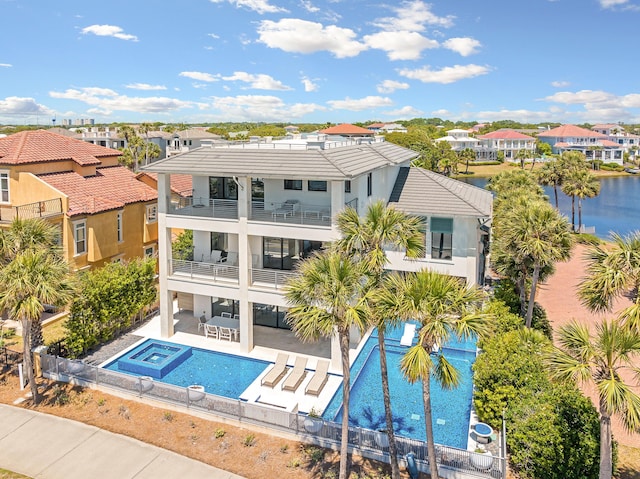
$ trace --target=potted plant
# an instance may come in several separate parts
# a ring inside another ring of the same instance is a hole
[[[202,400],[206,394],[204,386],[200,385],[191,385],[187,387],[187,392],[188,398],[190,402],[194,402]]]
[[[486,470],[491,468],[493,464],[493,457],[491,452],[486,450],[481,446],[478,445],[474,451],[470,455],[470,461],[473,466],[478,469],[482,470]]]
[[[313,433],[317,433],[322,429],[323,425],[323,421],[320,415],[316,409],[312,407],[304,421],[304,427],[308,432]]]

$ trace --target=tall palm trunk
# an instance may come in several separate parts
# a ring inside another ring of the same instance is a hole
[[[31,347],[34,348],[40,346],[44,344],[42,325],[40,319],[31,321],[31,327],[30,331],[31,339]]]
[[[430,378],[422,379],[423,398],[425,419],[427,446],[428,460],[429,458],[430,477],[433,479],[438,479],[438,470],[434,438],[432,416],[431,398],[430,389]]]
[[[380,365],[382,382],[383,398],[385,411],[386,431],[389,443],[389,452],[392,471],[392,479],[400,479],[400,472],[398,462],[398,453],[395,438],[391,405],[386,354],[384,333],[379,327],[378,332],[378,341],[380,357]]]
[[[23,339],[23,356],[24,372],[26,373],[30,388],[34,405],[38,405],[38,391],[32,362],[31,341],[31,321],[27,316],[23,316],[21,320]]]
[[[572,195],[572,231],[575,232],[575,195]]]
[[[611,479],[612,475],[612,442],[611,419],[610,414],[608,413],[606,405],[603,399],[600,399],[600,454],[599,479]]]
[[[342,386],[343,392],[343,407],[342,420],[341,439],[340,456],[339,479],[347,479],[349,468],[348,444],[349,430],[349,405],[350,391],[349,346],[349,333],[348,329],[343,330],[339,329],[339,340],[340,346],[343,377],[343,382]]]
[[[559,209],[558,192],[557,185],[558,184],[554,183],[554,187],[555,205],[557,211]]]
[[[541,267],[537,262],[534,266],[533,274],[532,275],[531,288],[527,310],[526,317],[526,327],[531,329],[533,313],[535,302],[535,296]]]
[[[582,204],[581,199],[579,196],[578,203],[578,231],[580,232],[582,229]]]

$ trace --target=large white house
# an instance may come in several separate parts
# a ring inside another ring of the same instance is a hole
[[[287,303],[282,288],[298,262],[311,253],[338,239],[335,217],[348,204],[362,214],[371,202],[381,199],[411,214],[423,217],[425,222],[425,256],[417,260],[408,260],[402,251],[389,251],[390,268],[397,270],[428,268],[459,277],[473,284],[483,282],[492,210],[491,192],[409,165],[418,153],[387,142],[367,138],[327,142],[320,136],[303,144],[267,143],[201,147],[145,166],[144,171],[157,174],[158,187],[159,281],[161,304],[161,335],[167,339],[174,335],[173,298],[177,296],[181,308],[209,318],[226,313],[239,316],[239,337],[235,347],[245,354],[260,344],[265,334],[272,338],[289,331],[285,319]],[[171,245],[172,231],[193,230],[194,254],[192,261],[173,258]],[[171,175],[192,176],[193,199],[172,200],[170,185]],[[332,364],[338,367],[340,359],[337,340],[330,345]],[[287,350],[291,344],[276,339],[277,349]]]
[[[554,154],[560,154],[566,151],[577,151],[585,154],[587,160],[601,160],[605,163],[612,163],[623,164],[624,154],[624,148],[619,144],[609,140],[605,134],[590,130],[574,125],[563,125],[556,128],[543,131],[538,134],[538,140],[546,143],[550,145]]]

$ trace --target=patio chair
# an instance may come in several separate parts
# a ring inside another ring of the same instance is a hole
[[[285,390],[295,392],[305,377],[307,372],[305,368],[306,368],[307,358],[299,356],[295,359],[294,367],[289,375],[287,376],[282,385],[282,389]]]
[[[222,317],[227,318],[232,318],[232,314],[228,312],[223,312],[219,315]]]
[[[319,360],[314,373],[311,379],[307,385],[305,389],[305,394],[308,394],[318,396],[322,390],[328,379],[328,375],[329,361],[323,360]]]
[[[225,263],[228,265],[232,266],[236,266],[238,261],[238,253],[236,252],[228,252],[226,257],[222,258],[221,257],[220,263]]]
[[[283,353],[278,353],[276,361],[274,365],[261,380],[261,385],[267,386],[273,388],[280,380],[286,373],[288,369],[287,367],[288,355]]]
[[[226,340],[231,341],[233,336],[231,328],[223,327],[219,327],[219,339],[222,340]]]
[[[204,333],[206,338],[211,337],[215,339],[219,339],[219,331],[217,327],[215,325],[205,324],[204,327]]]
[[[198,329],[198,333],[201,329],[204,329],[205,324],[207,320],[205,315],[204,314],[199,317]]]
[[[233,319],[239,320],[240,318],[239,314],[234,314],[233,317]]]
[[[403,346],[411,346],[414,338],[416,329],[416,325],[412,323],[406,323],[404,327],[404,331],[399,343]]]
[[[297,212],[299,208],[299,201],[290,199],[281,204],[281,206],[273,211],[272,215],[275,219],[278,215],[282,215],[285,219],[289,216],[293,216]]]
[[[220,250],[212,250],[210,256],[210,262],[213,263],[218,263],[221,261],[222,251]]]

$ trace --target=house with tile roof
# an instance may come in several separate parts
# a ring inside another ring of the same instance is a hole
[[[366,137],[372,137],[375,133],[367,128],[363,128],[355,125],[345,123],[334,126],[320,130],[319,129],[319,133],[327,135],[332,135],[341,136],[349,138]]]
[[[608,139],[606,134],[573,125],[567,124],[548,130],[544,130],[538,134],[538,140],[549,144],[552,148],[552,153],[556,154],[560,154],[566,151],[578,151],[585,154],[587,161],[596,160],[600,160],[606,163],[614,163],[622,165],[624,158],[624,148],[620,145]]]
[[[62,245],[66,257],[76,270],[101,265],[107,262],[155,254],[157,247],[157,191],[136,178],[135,174],[118,163],[120,151],[42,130],[18,132],[0,139],[0,227],[7,227],[14,218],[44,218],[60,228]]]
[[[494,161],[498,159],[498,152],[502,152],[506,161],[517,161],[516,157],[519,151],[524,150],[527,154],[527,158],[534,158],[536,155],[536,139],[530,136],[523,134],[511,129],[501,129],[482,135],[476,137],[480,142],[476,149],[476,159],[483,161]]]
[[[277,142],[203,147],[144,166],[142,172],[157,175],[159,215],[159,284],[161,303],[160,336],[167,339],[177,335],[199,333],[196,324],[186,327],[185,316],[196,322],[202,314],[207,319],[225,314],[238,315],[238,341],[220,343],[224,350],[249,352],[256,348],[300,353],[305,347],[291,333],[285,319],[288,304],[282,288],[298,263],[313,252],[325,248],[339,237],[336,215],[348,205],[363,215],[370,203],[380,199],[423,220],[425,253],[421,258],[409,260],[402,251],[389,251],[389,269],[405,271],[427,268],[458,277],[471,284],[483,284],[492,210],[492,196],[490,192],[435,173],[410,166],[419,153],[377,138],[329,139],[316,134],[305,146],[299,138],[292,144]],[[193,262],[172,257],[171,238],[175,229],[193,230]],[[179,205],[172,201],[174,176],[192,176],[193,197]],[[339,370],[340,358],[337,337],[320,343],[316,348]],[[179,311],[191,311],[195,318],[184,314],[175,322],[173,300],[176,296]]]
[[[614,124],[599,124],[593,126],[591,129],[596,132],[606,135],[608,140],[619,145],[624,149],[625,153],[628,153],[631,160],[637,159],[640,154],[640,136],[626,131],[622,125]]]

